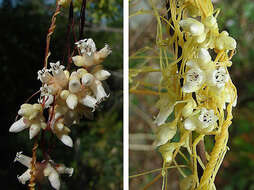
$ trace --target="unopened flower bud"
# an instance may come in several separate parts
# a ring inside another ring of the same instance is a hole
[[[68,70],[64,70],[64,73],[67,79],[68,80],[70,76],[70,74]]]
[[[73,142],[71,138],[67,135],[65,135],[65,134],[61,136],[60,139],[66,146],[73,147]]]
[[[73,93],[79,92],[81,90],[81,86],[80,79],[77,72],[73,72],[70,77],[69,80],[69,90]]]
[[[83,75],[82,78],[82,84],[85,86],[90,86],[94,81],[94,76],[92,74],[88,73],[87,73]]]
[[[201,66],[207,66],[207,64],[211,61],[211,57],[208,51],[209,50],[207,50],[204,48],[200,48],[199,52],[198,53],[198,60]]]
[[[64,100],[66,100],[68,97],[70,93],[68,90],[63,90],[62,92],[61,90],[60,97]]]
[[[105,80],[111,75],[108,71],[104,70],[101,70],[97,71],[94,75],[97,79],[101,81],[104,80]]]
[[[197,36],[202,34],[204,31],[204,25],[200,22],[192,18],[186,18],[188,19],[181,20],[179,23],[181,27],[182,27],[184,31],[191,33],[193,36]]]
[[[75,109],[78,103],[78,97],[74,94],[70,94],[66,100],[67,105],[70,109],[74,110],[72,109]]]
[[[85,65],[85,61],[84,57],[80,56],[76,56],[72,57],[72,59],[74,63],[76,66],[81,67]]]

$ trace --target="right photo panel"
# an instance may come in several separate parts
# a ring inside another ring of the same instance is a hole
[[[250,0],[168,0],[161,1],[150,0],[129,0],[129,7],[129,161],[129,188],[135,190],[139,189],[168,190],[239,190],[254,189],[253,167],[254,163],[253,133],[254,117],[254,101],[253,96],[254,90],[253,75],[254,67],[251,61],[254,57],[253,39],[254,17],[254,2]]]

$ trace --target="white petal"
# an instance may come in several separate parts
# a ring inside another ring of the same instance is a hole
[[[78,97],[74,94],[70,94],[66,100],[67,105],[70,109],[74,110],[72,109],[75,109],[78,103]]]
[[[29,180],[30,180],[31,177],[30,172],[32,170],[28,169],[20,176],[17,176],[19,182],[23,184],[24,184]]]
[[[79,78],[76,76],[71,75],[69,82],[69,90],[73,93],[79,92],[81,89],[81,84]],[[74,75],[76,75],[75,73]]]
[[[105,91],[100,81],[97,80],[91,87],[92,90],[95,95],[97,100],[99,101],[97,102],[100,102],[106,98],[108,97],[108,96]]]
[[[191,93],[196,91],[200,89],[200,85],[196,84],[198,83],[192,83],[188,82],[184,84],[182,88],[182,91],[185,93]]]
[[[192,18],[186,18],[188,19],[184,19],[179,22],[180,26],[187,32],[190,32],[193,36],[197,36],[202,34],[204,31],[204,25],[198,21]]]
[[[238,99],[237,95],[232,105],[234,108],[237,104],[237,97]]]
[[[21,131],[29,127],[26,123],[25,125],[23,118],[24,119],[23,117],[17,121],[13,123],[9,130],[9,132],[13,132],[16,133]]]
[[[112,53],[112,52],[108,44],[105,44],[105,47],[101,49],[98,53],[100,58],[102,58],[102,59],[107,57],[108,55]]]
[[[80,100],[80,103],[86,106],[94,109],[96,107],[97,101],[94,97],[87,95],[85,97]]]
[[[65,173],[69,175],[70,178],[73,174],[74,170],[74,169],[75,168],[66,168],[65,171]]]
[[[105,80],[111,75],[108,71],[104,70],[100,70],[98,71],[94,74],[97,79],[101,81],[104,80]]]
[[[22,152],[17,152],[16,156],[14,160],[14,162],[18,161],[19,162],[28,168],[32,167],[31,166],[31,164],[32,158],[24,155],[23,156]]]
[[[31,139],[37,135],[40,131],[40,129],[41,129],[39,124],[37,122],[36,124],[32,124],[30,127],[29,131],[29,135],[30,139]]]
[[[60,174],[68,174],[70,178],[72,176],[74,169],[72,168],[68,168],[63,164],[61,164],[57,167],[56,168],[57,172]]]
[[[53,170],[48,177],[49,180],[51,185],[54,189],[59,190],[60,188],[60,181],[59,174],[54,170]]]
[[[208,51],[209,50],[204,49],[206,48],[202,48],[199,50],[198,57],[199,61],[203,64],[201,65],[206,64],[211,61],[211,57]]]
[[[193,68],[196,67],[194,68],[198,68],[198,63],[194,60],[190,60],[186,62],[186,66]]]
[[[67,135],[62,135],[60,138],[60,139],[66,146],[73,147],[73,142],[71,138]]]
[[[196,39],[197,43],[201,43],[205,41],[206,37],[206,33],[205,32],[200,35],[198,36],[197,37]]]
[[[88,73],[87,73],[83,75],[82,76],[82,84],[85,86],[90,86],[94,81],[94,76],[92,74]]]
[[[196,129],[196,125],[194,121],[190,118],[187,118],[184,122],[184,128],[187,130],[191,130],[192,131]]]
[[[81,56],[76,56],[72,57],[72,59],[75,65],[79,67],[84,66],[85,62],[84,63],[84,58]]]

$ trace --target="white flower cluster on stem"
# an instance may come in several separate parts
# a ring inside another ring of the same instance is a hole
[[[112,74],[98,66],[111,52],[108,45],[99,51],[96,51],[96,47],[94,41],[91,39],[84,39],[75,43],[81,55],[75,56],[71,58],[76,66],[81,67],[71,73],[67,70],[64,70],[65,67],[58,62],[54,63],[50,63],[50,69],[44,68],[38,72],[38,79],[42,82],[42,86],[40,89],[40,96],[38,103],[32,104],[24,103],[18,112],[21,117],[20,119],[13,123],[9,130],[10,132],[17,133],[29,128],[29,137],[31,139],[38,135],[41,130],[48,130],[55,134],[58,139],[64,144],[69,147],[73,147],[73,142],[70,136],[71,129],[71,125],[79,123],[80,119],[88,112],[93,112],[101,102],[105,100],[109,95],[105,92],[102,81],[107,79]],[[56,189],[60,189],[60,183],[58,173],[66,171],[65,169],[59,170],[50,162],[46,161],[44,176],[48,177],[52,186]],[[30,174],[28,171],[18,178],[23,183],[28,180]],[[23,160],[29,161],[23,154],[17,154],[16,160],[24,164]],[[49,115],[47,119],[44,115],[44,110],[48,110]],[[30,164],[25,165],[29,168]]]
[[[181,61],[181,67],[177,69],[177,66],[172,63],[170,68],[167,70],[170,74],[180,76],[175,78],[177,80],[181,77],[183,80],[180,89],[180,96],[176,86],[180,81],[168,82],[165,76],[163,76],[162,85],[167,84],[165,87],[168,91],[167,93],[161,93],[160,99],[157,104],[160,110],[154,122],[158,125],[156,132],[156,139],[154,143],[155,147],[160,146],[159,150],[163,154],[164,161],[168,162],[172,160],[171,157],[176,148],[182,146],[187,146],[187,142],[180,144],[169,142],[175,137],[178,128],[181,133],[194,131],[200,134],[208,134],[218,128],[220,113],[225,111],[227,104],[232,103],[232,107],[236,105],[237,98],[235,95],[235,89],[232,84],[231,79],[226,68],[232,65],[228,54],[236,48],[236,41],[225,31],[219,32],[217,21],[213,14],[204,18],[194,18],[195,16],[183,19],[179,23],[180,28],[182,29],[181,33],[184,37],[183,44],[178,42],[183,50]],[[172,122],[167,122],[168,117],[176,109],[175,117]],[[226,53],[223,55],[227,61],[221,61],[220,53]],[[213,60],[212,55],[217,53],[217,57]]]

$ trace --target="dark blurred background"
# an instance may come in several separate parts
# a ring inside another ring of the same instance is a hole
[[[217,8],[221,9],[218,20],[220,31],[227,30],[237,41],[237,51],[232,60],[233,64],[229,71],[233,82],[238,90],[238,102],[236,108],[233,109],[233,122],[230,128],[230,135],[228,145],[230,149],[227,153],[216,178],[216,186],[218,190],[254,190],[254,99],[254,10],[254,0],[213,0],[215,9]],[[154,169],[161,168],[162,164],[162,160],[161,156],[158,152],[151,149],[151,145],[153,137],[152,132],[155,127],[153,123],[153,117],[158,113],[158,109],[153,105],[157,102],[158,98],[154,96],[145,95],[130,95],[130,175],[131,175]],[[158,56],[155,43],[156,31],[156,20],[152,15],[148,14],[141,14],[143,15],[130,17],[130,55],[134,55],[137,50],[144,47],[151,47],[130,58],[130,68],[135,68],[143,65],[152,66],[159,65],[158,60],[154,56]],[[156,173],[135,178],[130,180],[130,189],[140,189],[153,180],[158,173]],[[147,0],[133,0],[130,4],[130,15],[139,9],[152,10]],[[168,188],[172,190],[178,190],[179,173],[173,169],[169,172]],[[156,72],[147,76],[141,75],[136,79],[154,84],[154,86],[159,83],[160,77]],[[149,189],[161,189],[161,179]],[[155,1],[159,7],[165,6],[164,1]],[[150,56],[150,59],[144,59],[144,56]]]
[[[61,190],[100,189],[122,189],[123,179],[122,171],[123,167],[122,120],[123,88],[122,84],[123,42],[123,11],[122,0],[94,0],[87,3],[84,37],[94,39],[98,49],[104,47],[104,43],[108,43],[111,47],[113,52],[105,61],[103,65],[105,69],[111,72],[112,76],[106,81],[105,86],[110,95],[109,99],[102,104],[99,111],[96,111],[93,120],[83,119],[80,124],[72,127],[71,136],[75,144],[72,149],[65,146],[56,138],[48,143],[55,144],[51,157],[56,163],[63,163],[69,167],[74,167],[74,174],[70,179],[66,176],[62,176],[61,185]],[[0,140],[1,160],[0,174],[1,188],[14,190],[19,189],[26,189],[28,187],[19,183],[16,176],[25,172],[26,168],[19,163],[13,163],[16,152],[22,150],[26,155],[31,156],[33,143],[28,137],[28,131],[24,131],[17,134],[12,134],[8,132],[9,128],[14,121],[20,106],[24,101],[40,88],[41,83],[37,79],[37,71],[43,67],[46,35],[51,21],[51,17],[55,9],[55,1],[49,0],[0,0],[0,20],[1,24],[0,35],[0,73],[1,79],[0,92],[1,105],[0,114],[2,131]],[[61,60],[66,52],[67,36],[68,14],[69,10],[66,7],[57,17],[55,34],[53,34],[50,47],[51,53],[48,61],[53,62]],[[79,13],[81,1],[74,0],[75,32],[78,37],[78,25]],[[43,189],[53,189],[47,184],[40,187]],[[38,150],[38,160],[42,160],[41,152]],[[36,102],[38,97],[34,97],[30,102]],[[70,42],[73,44],[73,37]]]

